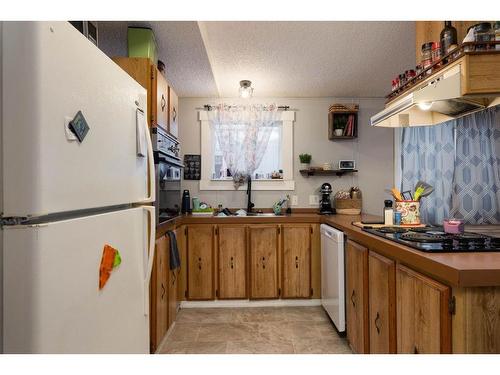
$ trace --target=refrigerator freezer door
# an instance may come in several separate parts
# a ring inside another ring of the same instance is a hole
[[[4,349],[6,353],[149,353],[149,341],[148,291],[154,248],[154,208],[145,206],[131,209],[34,226],[4,227]],[[113,269],[109,278],[103,289],[99,291],[99,268],[105,244],[119,250],[122,264]]]
[[[146,90],[67,22],[10,22],[4,24],[2,58],[3,93],[3,115],[2,122],[3,130],[4,216],[40,216],[46,214],[119,205],[128,203],[154,201],[154,165],[150,136],[146,137],[147,158],[137,153],[137,137],[143,134],[137,128],[137,108],[146,109]],[[68,128],[68,124],[79,111],[83,114],[89,128],[85,137],[80,143]]]

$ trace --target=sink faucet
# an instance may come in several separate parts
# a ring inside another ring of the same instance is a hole
[[[246,192],[248,197],[247,202],[247,213],[251,213],[254,206],[254,203],[251,202],[251,177],[252,176],[248,175],[247,180],[247,192]]]

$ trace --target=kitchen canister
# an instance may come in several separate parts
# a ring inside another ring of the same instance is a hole
[[[401,213],[401,225],[420,225],[420,202],[418,201],[408,200],[410,201],[396,201],[395,206],[395,211]]]

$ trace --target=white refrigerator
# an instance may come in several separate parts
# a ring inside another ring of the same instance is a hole
[[[149,353],[149,284],[154,254],[155,223],[154,216],[154,162],[151,142],[146,121],[146,91],[94,45],[67,22],[4,22],[2,33],[2,183],[3,213],[2,217],[3,285],[3,348],[5,353]],[[122,263],[114,267],[104,288],[99,289],[99,270],[105,244],[119,251]],[[69,128],[79,110],[86,121],[89,130],[81,142]]]

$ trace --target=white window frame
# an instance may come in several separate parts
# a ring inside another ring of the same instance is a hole
[[[293,124],[295,120],[295,111],[283,111],[281,120],[282,124],[282,139],[281,156],[283,171],[283,179],[269,180],[252,180],[252,190],[272,191],[281,190],[294,190],[295,186],[293,165]],[[201,129],[201,163],[202,165],[201,178],[199,185],[199,190],[234,190],[234,185],[232,180],[214,180],[211,178],[212,172],[213,148],[212,150],[212,133],[210,130],[207,111],[199,111],[199,118]],[[238,190],[246,190],[246,184],[239,187]]]

